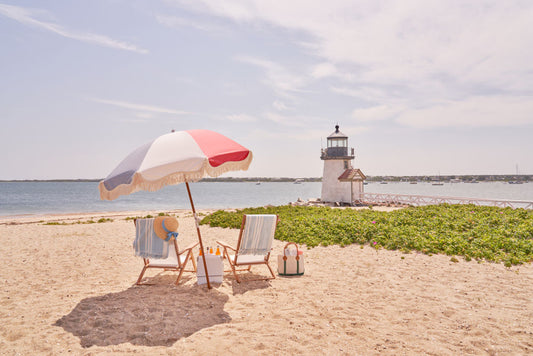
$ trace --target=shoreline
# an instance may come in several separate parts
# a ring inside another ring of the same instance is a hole
[[[181,208],[183,209],[163,210],[136,210],[114,211],[77,212],[65,213],[22,214],[10,215],[0,215],[0,225],[20,222],[27,223],[35,223],[52,221],[75,220],[91,218],[131,217],[151,215],[156,216],[160,213],[164,213],[178,215],[189,213],[192,215],[192,209]],[[219,210],[238,210],[243,208],[206,208],[197,210],[198,215],[207,214]],[[373,206],[372,209],[380,211],[390,211],[403,208],[402,206]],[[340,209],[355,209],[353,210],[370,209],[366,206],[348,207],[336,207],[330,206],[331,208]]]
[[[154,216],[161,212],[177,215],[185,213],[189,210],[185,209],[177,209],[175,210],[160,210],[156,211],[152,210],[138,210],[116,211],[81,212],[67,213],[54,213],[32,214],[10,215],[4,216],[0,216],[0,225],[20,222],[23,223],[37,223],[53,221],[69,221],[93,218],[122,218],[151,215],[155,214]],[[202,209],[206,211],[216,211],[213,209]]]

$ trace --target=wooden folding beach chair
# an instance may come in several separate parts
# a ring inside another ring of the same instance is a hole
[[[223,247],[223,255],[228,261],[236,280],[240,283],[240,280],[237,271],[250,271],[253,265],[259,265],[263,264],[267,266],[272,276],[263,278],[247,279],[245,281],[260,280],[267,280],[276,278],[274,273],[269,264],[269,260],[272,243],[279,218],[277,215],[267,215],[256,214],[252,215],[244,215],[243,218],[236,248],[231,247],[226,242],[217,241],[217,243]],[[243,269],[238,267],[248,267]]]
[[[195,243],[180,251],[176,240],[173,236],[168,242],[169,243],[168,250],[168,258],[143,258],[144,266],[140,274],[136,283],[138,285],[150,283],[140,283],[147,269],[152,268],[157,268],[162,269],[165,271],[174,271],[179,273],[175,283],[177,286],[182,276],[183,272],[196,272],[196,262],[193,255],[192,249],[196,247],[199,243]],[[186,266],[189,261],[192,261],[193,269],[186,269]],[[137,218],[133,221],[137,227]]]

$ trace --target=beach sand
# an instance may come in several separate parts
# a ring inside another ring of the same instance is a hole
[[[500,264],[459,261],[455,263],[447,256],[387,251],[354,245],[343,248],[335,246],[304,249],[306,271],[303,277],[279,277],[274,280],[237,283],[231,274],[226,274],[222,284],[215,284],[212,290],[196,285],[196,275],[187,272],[178,286],[173,285],[176,273],[153,271],[147,273],[151,286],[133,286],[142,268],[142,260],[133,254],[134,225],[124,217],[146,215],[146,211],[36,217],[0,218],[0,355],[83,355],[138,354],[161,355],[188,354],[194,355],[259,354],[354,355],[388,354],[392,355],[533,354],[533,268],[531,264],[507,268]],[[235,245],[239,231],[201,226],[205,245],[212,246],[217,238]],[[179,211],[181,247],[197,240],[194,222],[189,211]],[[275,241],[270,265],[277,270],[277,255],[282,252],[284,242]],[[77,221],[97,220],[103,217],[112,218],[113,222],[89,224],[70,224]],[[266,275],[266,267],[253,267],[253,273]],[[71,225],[44,225],[43,221],[67,223]]]

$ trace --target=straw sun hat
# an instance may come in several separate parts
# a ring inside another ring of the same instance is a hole
[[[154,219],[153,227],[155,232],[158,237],[164,240],[168,239],[169,232],[177,232],[179,224],[177,219],[175,217],[165,216],[159,216]],[[173,234],[172,236],[177,236],[177,234]],[[168,231],[165,231],[165,227],[166,229]]]

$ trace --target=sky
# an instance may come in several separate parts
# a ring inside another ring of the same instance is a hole
[[[167,0],[18,1],[0,0],[0,179],[60,179],[105,178],[132,150],[171,130],[208,129],[222,133],[253,151],[254,159],[248,171],[224,174],[237,177],[322,177],[323,166],[319,153],[337,123],[349,139],[349,146],[355,148],[354,166],[370,176],[396,175],[533,174],[533,1],[487,1],[421,0],[383,1],[305,0],[283,1]]]

